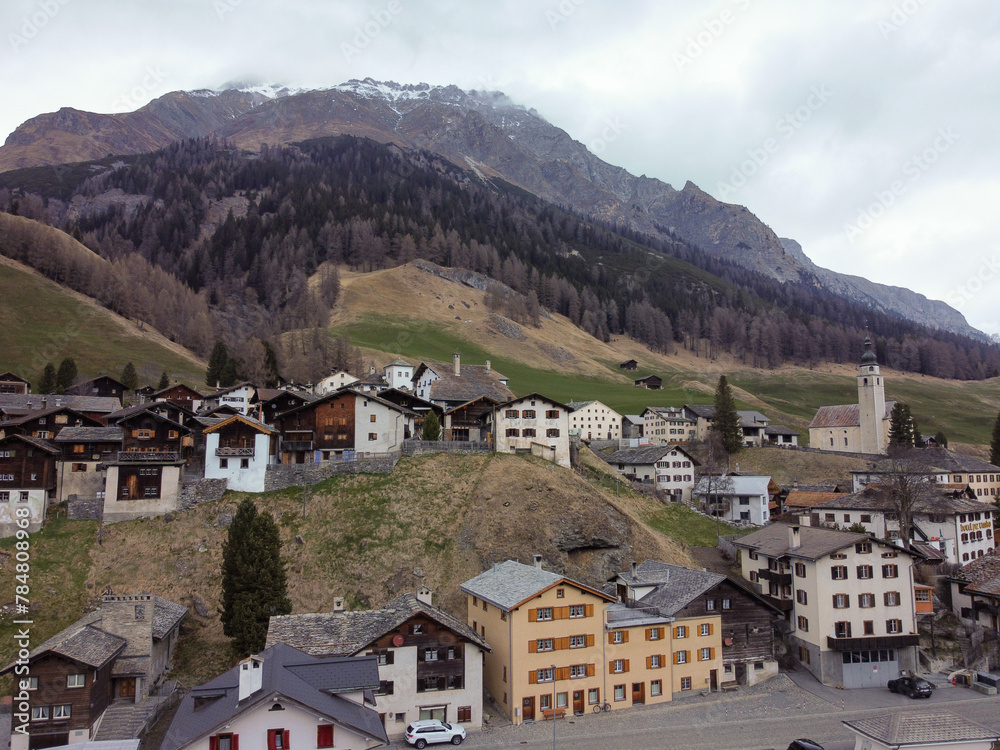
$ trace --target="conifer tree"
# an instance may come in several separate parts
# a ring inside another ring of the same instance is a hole
[[[230,526],[227,539],[223,545],[222,580],[222,622],[224,634],[231,638],[234,651],[241,657],[260,652],[264,648],[270,616],[290,614],[291,604],[287,594],[287,576],[281,556],[280,534],[276,523],[268,513],[259,513],[252,499],[247,498],[240,503]]]
[[[164,371],[163,371],[157,384],[156,388],[158,391],[167,388],[170,384],[170,380],[168,374]]]
[[[712,429],[719,433],[724,448],[730,454],[738,452],[743,447],[743,437],[735,402],[732,392],[725,375],[721,375],[719,379],[715,394],[715,413]]]
[[[991,443],[991,454],[990,461],[993,465],[1000,466],[1000,413],[998,413],[992,432]]]
[[[934,439],[938,446],[945,448],[949,447],[948,446],[948,441],[946,435],[940,430],[934,434]]]
[[[121,377],[122,384],[130,391],[134,391],[138,388],[139,382],[138,375],[132,362],[128,362],[123,369]]]
[[[909,407],[905,402],[896,402],[890,413],[889,442],[891,448],[910,448],[914,446],[913,423]]]
[[[45,366],[36,388],[37,392],[41,394],[50,394],[56,389],[56,370],[53,364],[49,361]]]
[[[222,384],[223,371],[229,360],[228,350],[222,341],[216,341],[210,356],[206,372],[206,384],[211,387],[215,387]]]
[[[437,441],[441,439],[441,428],[440,423],[433,409],[428,412],[423,424],[421,436],[423,440],[432,441]]]
[[[65,393],[66,389],[72,386],[78,374],[77,366],[74,359],[67,357],[62,360],[58,369],[56,376],[56,385],[55,389],[56,393]]]

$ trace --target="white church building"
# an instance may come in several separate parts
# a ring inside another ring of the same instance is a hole
[[[858,380],[858,404],[823,406],[819,408],[808,428],[810,447],[828,451],[875,454],[886,454],[889,438],[890,414],[895,402],[885,400],[884,383],[870,337],[865,337],[865,350],[860,361]]]

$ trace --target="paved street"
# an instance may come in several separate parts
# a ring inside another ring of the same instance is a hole
[[[556,722],[556,747],[589,750],[620,748],[627,750],[748,750],[784,749],[793,738],[806,737],[816,740],[828,750],[850,750],[853,746],[852,736],[840,721],[894,712],[944,709],[972,719],[1000,732],[1000,698],[988,698],[968,689],[941,684],[930,699],[913,700],[882,689],[839,690],[823,686],[807,673],[798,672],[778,677],[762,685],[725,694],[695,695],[663,706],[634,708],[603,714],[569,718]],[[469,736],[464,745],[471,748],[534,748],[541,750],[552,747],[552,723],[543,722],[531,725],[495,727]]]

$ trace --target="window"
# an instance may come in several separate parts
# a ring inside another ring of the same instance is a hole
[[[569,609],[569,614],[570,618],[581,618],[585,616],[585,606],[581,604],[582,605],[571,605]]]
[[[377,441],[378,439],[378,434],[376,433],[368,433],[368,440],[371,441]]]
[[[588,689],[588,704],[592,705],[596,705],[600,702],[599,693],[599,689],[595,688]]]
[[[375,414],[371,414],[369,419],[370,423],[376,423],[377,419],[377,417]]]
[[[662,680],[653,680],[650,684],[650,694],[653,696],[660,696],[662,693]]]
[[[661,668],[663,665],[661,659],[661,655],[651,655],[649,658],[649,668],[653,669],[657,668]]]
[[[857,575],[860,580],[870,579],[873,577],[873,567],[869,565],[862,565],[857,567]]]
[[[837,609],[848,608],[849,606],[849,595],[845,594],[833,594],[833,607]]]
[[[712,659],[713,655],[712,653],[713,649],[708,647],[700,649],[700,661],[708,661]]]
[[[569,644],[570,648],[581,648],[587,645],[585,635],[574,635],[569,637]]]
[[[289,746],[289,730],[285,729],[269,729],[267,733],[267,746],[268,750],[288,750]]]
[[[861,514],[860,519],[860,523],[871,523],[871,514]],[[869,546],[869,550],[870,552],[870,543]],[[858,550],[859,552],[862,550]]]
[[[796,600],[799,604],[806,605],[808,597],[807,596],[807,592],[799,589],[800,590],[796,590]]]
[[[756,550],[750,550],[749,553],[749,559],[753,560],[757,560],[759,556]]]
[[[376,695],[392,695],[394,691],[394,685],[393,681],[383,680],[379,682],[379,685],[376,691]]]
[[[706,600],[706,610],[711,611],[715,610],[715,605],[716,603],[714,599],[710,599]]]
[[[614,685],[614,701],[621,701],[625,700],[625,685]]]
[[[31,721],[42,721],[50,719],[49,706],[36,706],[31,708]]]
[[[687,638],[687,626],[677,626],[675,628],[674,637],[678,639]]]
[[[875,597],[873,593],[863,593],[858,595],[858,601],[859,607],[864,608],[870,608],[875,606]]]
[[[549,638],[545,639],[537,639],[536,649],[538,652],[549,651],[553,650],[553,639]]]
[[[894,564],[887,564],[882,566],[882,574],[883,578],[898,578],[898,565]]]
[[[536,419],[536,412],[532,408],[528,410],[523,410],[522,417],[525,419]]]
[[[833,580],[843,580],[847,579],[847,570],[846,566],[833,566],[831,569],[831,576]]]
[[[921,602],[931,602],[931,590],[927,589],[916,589],[914,595],[916,601]]]
[[[415,623],[411,625],[411,633],[415,635],[422,634],[423,632],[423,627],[421,623]]]
[[[691,689],[692,682],[690,677],[681,677],[681,690],[683,691]]]
[[[722,609],[725,610],[730,610],[731,608],[731,600],[727,598],[723,598],[722,601]]]
[[[554,680],[553,672],[552,668],[543,668],[537,670],[537,682],[549,682]]]
[[[688,662],[688,651],[679,651],[675,653],[675,664],[683,664]]]
[[[899,606],[901,601],[900,593],[895,591],[890,591],[884,593],[884,600],[885,606]]]
[[[558,419],[561,413],[557,410],[547,410],[545,413],[546,419]]]
[[[546,430],[546,437],[560,437],[560,430],[557,428],[550,428]]]
[[[238,735],[230,734],[220,734],[209,737],[209,746],[210,750],[234,750],[234,746],[238,743]]]
[[[620,644],[625,642],[625,635],[624,631],[618,630],[612,632],[612,637],[611,642],[614,644]]]
[[[892,634],[896,634],[901,633],[902,629],[902,624],[901,620],[897,619],[890,619],[886,621],[886,629],[887,633]]]
[[[81,688],[85,687],[85,673],[79,673],[77,674],[73,674],[67,675],[66,682],[66,688]]]
[[[835,514],[831,513],[826,513],[823,519],[827,522],[835,522]],[[833,442],[831,438],[831,445],[833,445]]]
[[[855,547],[858,554],[866,554],[871,553],[872,549],[870,542],[858,542]],[[862,516],[862,522],[866,517],[866,516]],[[867,516],[869,522],[870,522],[870,516]]]
[[[0,491],[0,502],[10,502],[10,491]]]
[[[13,473],[7,474],[0,473],[0,481],[14,482],[14,477]]]
[[[72,463],[72,472],[87,472],[87,465],[84,463]]]
[[[31,676],[33,677],[21,678],[19,681],[19,685],[20,689],[31,691],[38,689],[38,676]]]
[[[712,625],[709,623],[702,623],[700,626],[700,636],[708,636],[712,634]]]
[[[317,726],[317,748],[332,748],[334,745],[334,729],[333,725],[326,724]],[[397,713],[396,717],[397,719],[404,714]]]
[[[53,706],[53,720],[67,720],[71,718],[71,704],[62,704]]]
[[[798,629],[804,632],[808,632],[808,619],[802,616],[798,616],[797,621],[797,625]]]
[[[471,706],[461,706],[457,708],[457,722],[462,723],[467,723],[472,721],[472,711]]]
[[[796,576],[802,578],[806,577],[806,568],[805,564],[800,562],[796,562],[794,567]]]
[[[810,664],[811,657],[808,648],[804,646],[799,646],[799,660],[804,664]]]
[[[851,638],[851,623],[848,621],[835,622],[834,632],[836,638]]]
[[[863,621],[863,634],[866,636],[874,635],[874,625],[873,621]]]
[[[612,662],[612,672],[617,673],[623,673],[628,671],[626,665],[628,660],[621,659],[617,659]]]
[[[647,630],[647,640],[653,641],[658,640],[662,637],[661,634],[661,629],[658,627],[654,627]]]
[[[241,461],[241,468],[245,469],[250,467],[249,466],[249,459],[247,458],[242,458]]]
[[[516,428],[508,428],[506,431],[506,437],[520,437],[520,430]]]
[[[584,664],[580,664],[578,665],[571,665],[570,670],[570,678],[572,679],[586,677],[587,675],[587,666]]]
[[[544,608],[537,608],[537,614],[536,619],[539,621],[547,621],[553,619],[553,611],[551,607],[546,607]]]
[[[505,417],[509,419],[517,419],[519,416],[519,410],[510,409],[505,411]]]

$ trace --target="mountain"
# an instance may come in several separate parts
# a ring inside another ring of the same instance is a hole
[[[153,151],[180,139],[213,135],[254,151],[263,144],[288,143],[341,134],[350,134],[436,153],[486,178],[499,177],[542,198],[594,218],[655,236],[680,238],[711,254],[780,281],[814,285],[882,311],[940,329],[985,340],[984,335],[969,325],[958,311],[905,289],[889,287],[819,268],[742,206],[720,202],[689,182],[679,191],[660,180],[634,175],[597,157],[559,128],[498,92],[466,92],[454,86],[403,85],[355,79],[328,89],[300,91],[268,86],[170,93],[129,114],[100,115],[66,108],[30,119],[11,134],[0,151],[0,171]]]

